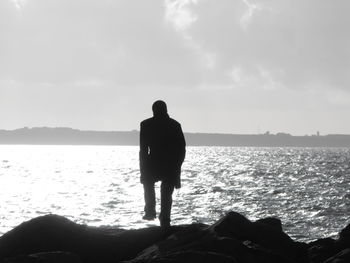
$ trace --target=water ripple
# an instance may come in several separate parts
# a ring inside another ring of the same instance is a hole
[[[253,220],[269,216],[281,217],[285,231],[298,240],[310,240],[326,236],[334,235],[349,222],[348,212],[350,208],[350,190],[348,186],[350,182],[350,150],[343,148],[270,148],[218,147],[188,147],[186,161],[183,166],[182,183],[183,187],[179,190],[175,190],[172,217],[174,225],[195,222],[212,223],[228,211],[235,210]],[[112,146],[0,146],[0,199],[2,203],[0,207],[0,235],[25,220],[47,213],[61,214],[77,222],[96,226],[111,225],[126,228],[136,228],[159,224],[155,221],[150,223],[142,220],[143,206],[143,189],[139,181],[138,158],[138,147]],[[159,185],[157,185],[157,201],[159,206]]]

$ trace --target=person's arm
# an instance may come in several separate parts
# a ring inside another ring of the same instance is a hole
[[[145,130],[144,129],[142,124],[141,122],[140,129],[140,145],[139,158],[140,168],[141,176],[145,171],[146,161],[148,153],[148,146],[146,142]]]
[[[185,158],[186,152],[186,143],[184,135],[180,124],[179,126],[179,133],[180,141],[179,139],[180,149],[180,160],[181,164],[183,163]]]

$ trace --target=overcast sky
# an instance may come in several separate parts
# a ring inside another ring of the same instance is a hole
[[[151,105],[155,99],[162,99],[167,102],[170,115],[182,123],[185,132],[249,133],[286,132],[296,135],[313,134],[345,133],[350,135],[350,1],[346,0],[148,0],[0,0],[0,129],[12,129],[29,126],[69,127],[86,130],[126,130],[139,129],[139,121],[152,115]]]

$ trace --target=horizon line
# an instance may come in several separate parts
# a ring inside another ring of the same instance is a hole
[[[190,131],[188,132],[184,131],[184,133],[191,134],[201,134],[222,135],[275,135],[281,135],[297,137],[312,136],[320,136],[337,135],[350,136],[350,134],[343,133],[339,133],[321,134],[318,130],[315,134],[296,135],[286,132],[282,131],[274,133],[269,131],[267,131],[264,133],[239,133],[217,132],[196,132]],[[138,132],[140,131],[136,129],[126,130],[101,130],[81,129],[69,127],[62,126],[58,127],[42,126],[35,126],[31,127],[25,126],[21,128],[9,129],[0,129],[0,131],[6,131],[10,132],[15,131],[29,129],[27,130],[38,129],[66,129],[78,131],[83,132]]]

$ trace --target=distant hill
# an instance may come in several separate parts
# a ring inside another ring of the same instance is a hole
[[[50,128],[44,127],[42,128],[25,128],[7,131],[8,130],[0,130],[0,144],[44,144],[73,145],[137,145],[138,143],[139,131],[85,131],[69,128]]]
[[[0,144],[31,144],[48,145],[52,144],[57,145],[138,145],[139,141],[139,131],[85,131],[69,128],[51,128],[43,127],[41,128],[24,128],[13,130],[0,130]],[[271,134],[246,135],[242,134],[220,134],[198,133],[185,133],[187,145],[192,146],[231,146],[284,147],[350,147],[350,135],[335,134],[320,136],[315,135],[309,136],[294,136],[285,133]]]

